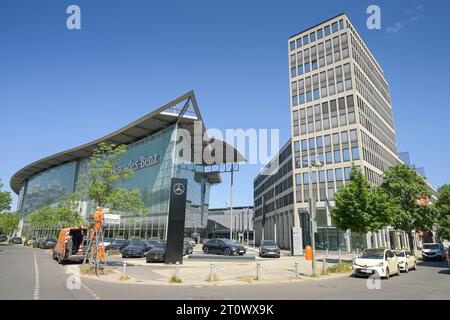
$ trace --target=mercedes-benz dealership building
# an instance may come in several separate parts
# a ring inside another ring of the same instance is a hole
[[[119,145],[123,144],[127,146],[126,152],[121,156],[119,167],[126,167],[132,169],[134,173],[130,180],[120,183],[120,187],[139,190],[147,213],[141,217],[130,213],[122,213],[120,224],[106,225],[105,236],[113,238],[117,236],[166,239],[169,207],[170,186],[172,178],[184,178],[188,180],[186,207],[185,234],[192,237],[195,232],[207,226],[210,191],[210,187],[221,182],[221,172],[226,171],[226,166],[244,161],[243,156],[227,142],[210,139],[204,134],[199,137],[195,130],[200,122],[203,134],[205,127],[193,91],[191,91],[119,130],[104,137],[76,148],[56,154],[35,162],[18,171],[11,179],[10,184],[13,191],[19,196],[17,209],[21,216],[20,233],[28,224],[30,213],[46,205],[55,205],[62,197],[70,195],[76,191],[78,181],[88,169],[89,158],[101,142]],[[189,145],[191,155],[186,162],[186,150],[178,149],[177,145],[183,138],[178,132],[190,133],[192,141]],[[93,206],[88,202],[80,202],[80,213],[85,216],[92,214]],[[216,156],[205,162],[205,154],[214,155],[214,146],[221,145],[220,157]],[[200,149],[194,145],[195,138],[201,138]],[[201,153],[199,158],[194,152]]]

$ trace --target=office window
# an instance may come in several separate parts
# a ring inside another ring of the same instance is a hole
[[[350,181],[351,175],[351,167],[347,167],[344,169],[345,179],[345,180]]]
[[[315,123],[315,131],[321,131],[322,129],[322,127],[320,119],[318,120],[316,120]]]
[[[303,65],[299,65],[298,70],[298,75],[303,75],[304,71],[304,69]]]
[[[301,142],[302,147],[302,151],[307,151],[307,140],[305,139],[304,138]]]
[[[313,93],[313,97],[315,101],[316,100],[320,99],[320,94],[319,89],[314,89]]]
[[[313,31],[310,35],[310,41],[313,42],[316,40],[316,33],[314,32]]]
[[[324,156],[322,152],[320,152],[316,155],[318,156],[318,160],[322,165],[324,162]]]
[[[297,40],[297,48],[301,48],[302,46],[302,39],[300,38],[298,39]]]
[[[294,144],[294,151],[296,152],[300,152],[300,141],[295,141]]]
[[[306,100],[307,102],[311,102],[312,100],[312,95],[311,91],[307,91],[309,92],[306,92]]]
[[[358,160],[360,159],[359,155],[359,151],[358,147],[353,147],[352,150],[352,160]]]
[[[355,117],[355,113],[354,112],[350,112],[348,115],[348,120],[349,124],[354,124],[356,121]]]
[[[301,93],[299,97],[299,102],[300,104],[304,104],[305,102],[305,94],[303,93]]]
[[[303,38],[303,45],[307,45],[309,43],[309,39],[308,35],[305,35]]]
[[[301,185],[301,174],[296,174],[295,178],[296,180],[296,184],[297,186]]]
[[[336,171],[336,181],[342,181],[342,170],[341,168],[337,168]]]
[[[330,135],[325,135],[324,137],[324,141],[325,147],[331,146],[331,140]]]
[[[315,149],[315,140],[314,138],[310,138],[309,141],[309,149]]]
[[[295,41],[291,41],[290,44],[290,51],[296,50],[295,49]]]
[[[338,121],[337,116],[333,116],[331,119],[331,127],[333,128],[337,128],[338,126]]]
[[[331,164],[332,162],[332,155],[331,151],[329,151],[325,153],[325,158],[326,164]]]
[[[319,29],[318,31],[317,29],[317,38],[319,39],[323,38],[323,29]]]
[[[334,33],[338,31],[338,22],[336,22],[332,24],[332,32]]]
[[[320,137],[317,137],[317,148],[322,148],[323,146],[323,139],[320,135]]]
[[[309,62],[307,62],[306,64],[305,62],[304,68],[304,72],[307,73],[311,71],[311,67]]]
[[[320,170],[319,173],[319,181],[320,183],[324,183],[325,181],[325,175],[324,170]]]
[[[291,68],[291,76],[292,78],[297,76],[297,68],[293,67],[295,68]]]
[[[309,174],[307,173],[303,173],[303,184],[308,184],[309,182]]]
[[[301,127],[301,133],[302,135],[306,134],[306,124],[302,124]]]
[[[348,133],[347,131],[343,131],[342,133],[341,131],[341,141],[344,145],[344,143],[348,143]]]
[[[314,171],[311,173],[311,180],[312,184],[316,184],[317,182],[317,173],[318,172]]]
[[[336,163],[340,163],[341,161],[341,155],[340,150],[335,150],[334,153],[334,162]]]
[[[344,22],[342,18],[340,21],[339,19],[339,26],[340,30],[343,30],[344,28]]]
[[[350,140],[351,142],[355,142],[359,139],[357,139],[357,134],[356,130],[351,130],[350,133]]]
[[[328,182],[333,182],[334,178],[333,171],[333,169],[329,169],[328,171],[327,169],[327,178]]]
[[[330,34],[330,26],[329,25],[325,27],[324,30],[325,36],[331,35]]]
[[[350,154],[349,149],[345,148],[347,149],[343,149],[343,161],[345,162],[350,161]]]
[[[298,96],[296,95],[292,97],[292,100],[293,106],[297,106],[298,104]]]

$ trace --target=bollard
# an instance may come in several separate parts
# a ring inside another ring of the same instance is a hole
[[[257,266],[257,271],[256,280],[260,280],[260,264],[258,261]]]
[[[326,248],[326,255],[327,259],[329,255],[329,250],[330,249]]]
[[[326,274],[327,268],[327,263],[326,259],[328,258],[324,257],[323,260],[323,264],[322,268],[323,266],[323,272],[321,273]]]
[[[179,278],[179,262],[176,262],[176,266],[175,277],[177,281]]]
[[[339,259],[339,264],[341,264],[341,251],[340,247],[338,251]]]
[[[298,262],[295,262],[295,275],[297,279],[298,277]]]
[[[213,279],[214,267],[214,262],[211,262],[210,265],[210,280],[212,283]]]
[[[356,252],[358,256],[359,253],[359,248],[356,248]]]
[[[125,261],[123,261],[123,272],[122,276],[125,277],[126,275],[126,270],[127,262]]]

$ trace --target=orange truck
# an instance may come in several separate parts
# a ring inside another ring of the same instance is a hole
[[[52,255],[54,260],[56,260],[61,264],[68,262],[81,262],[83,261],[87,246],[87,228],[65,228],[60,231],[58,239]]]

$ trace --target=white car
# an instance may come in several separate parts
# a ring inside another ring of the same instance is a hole
[[[394,253],[397,257],[400,270],[406,272],[406,274],[410,270],[416,270],[416,259],[414,255],[411,255],[411,252],[407,250],[394,250]]]
[[[400,275],[400,270],[397,257],[391,250],[387,249],[365,249],[359,256],[353,260],[352,267],[352,273],[355,277],[364,276],[371,276],[376,274],[380,277],[387,279],[393,274]]]

